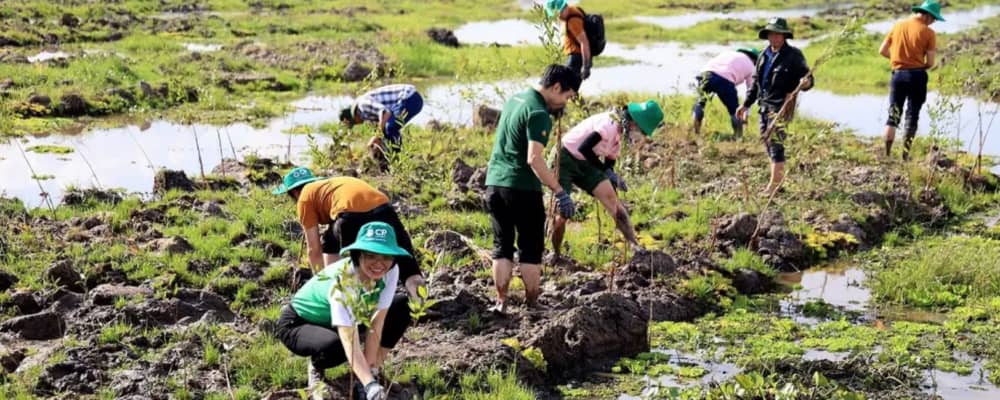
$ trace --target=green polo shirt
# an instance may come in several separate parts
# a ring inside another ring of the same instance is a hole
[[[354,326],[357,322],[349,305],[344,302],[345,294],[338,290],[338,284],[349,279],[356,279],[357,273],[351,264],[350,258],[344,258],[326,267],[318,274],[314,276],[296,292],[291,301],[292,308],[302,318],[312,324],[331,327],[342,326]],[[382,279],[378,280],[372,290],[365,292],[356,287],[344,289],[353,291],[352,296],[360,296],[371,310],[377,310],[388,309],[392,303],[398,279],[398,268],[394,265]]]
[[[542,184],[527,162],[529,140],[546,145],[552,128],[552,120],[541,94],[532,88],[511,97],[504,106],[496,129],[495,143],[488,166],[486,185],[529,191],[542,191]]]

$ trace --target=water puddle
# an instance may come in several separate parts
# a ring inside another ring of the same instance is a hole
[[[825,5],[809,7],[804,7],[775,10],[764,10],[756,9],[726,12],[697,12],[678,15],[664,16],[638,16],[633,18],[637,21],[656,25],[668,29],[677,29],[688,28],[703,22],[714,20],[732,19],[746,21],[762,21],[772,17],[781,17],[787,19],[801,17],[810,17],[815,16],[826,10],[853,7],[852,3],[833,6]]]
[[[798,285],[802,287],[792,292],[785,301],[792,305],[800,306],[809,302],[820,301],[850,311],[864,311],[871,296],[870,290],[862,286],[865,276],[864,271],[859,268],[840,265],[835,265],[827,268],[813,269],[801,272],[779,274],[778,281],[786,285]]]
[[[299,125],[317,125],[335,118],[340,108],[349,104],[350,99],[345,97],[330,98],[306,98],[292,104],[298,110],[289,116],[273,120],[264,128],[255,128],[243,123],[219,127],[198,124],[191,126],[162,121],[156,121],[144,126],[133,125],[114,129],[93,130],[79,136],[55,135],[39,138],[26,138],[23,147],[44,144],[72,147],[74,152],[66,155],[30,153],[25,154],[36,174],[55,176],[40,183],[45,190],[57,203],[67,186],[94,187],[98,180],[102,188],[123,188],[130,192],[147,193],[151,191],[154,172],[149,166],[183,170],[191,177],[200,173],[197,150],[194,138],[197,131],[203,164],[207,173],[225,157],[232,158],[234,151],[241,159],[247,155],[285,159],[291,154],[291,161],[309,161],[302,153],[309,148],[307,136],[285,134],[286,130]],[[44,206],[44,201],[39,195],[39,188],[16,144],[0,144],[0,170],[5,171],[0,193],[19,198],[30,207]],[[324,143],[324,137],[317,137],[318,143]],[[93,174],[87,164],[88,160],[94,170]]]
[[[641,380],[645,387],[639,396],[632,396],[625,394],[619,395],[618,400],[634,400],[652,398],[657,398],[661,391],[671,388],[685,388],[699,386],[704,386],[726,381],[739,373],[743,370],[734,364],[730,363],[707,361],[703,358],[671,349],[665,350],[658,349],[654,352],[666,354],[671,356],[667,364],[675,369],[686,367],[700,367],[707,372],[699,378],[681,378],[674,374],[658,376],[646,376]],[[721,354],[724,348],[718,348],[716,353]]]
[[[984,20],[1000,14],[1000,5],[986,5],[967,10],[950,11],[947,8],[943,10],[943,15],[946,21],[942,22],[937,22],[932,25],[932,29],[939,34],[948,34],[957,33],[970,28],[976,27]],[[870,23],[865,25],[865,29],[872,32],[884,34],[888,33],[894,24],[898,19],[883,21]]]
[[[1000,389],[987,380],[988,372],[984,370],[981,363],[977,362],[974,366],[972,374],[964,376],[953,372],[947,372],[936,370],[932,370],[925,373],[925,386],[928,393],[939,395],[945,400],[969,400],[992,399],[1000,399]]]
[[[182,43],[183,47],[187,50],[193,52],[212,52],[221,50],[224,46],[220,44],[211,44],[189,43]]]
[[[463,25],[453,32],[460,43],[465,44],[478,44],[519,45],[542,45],[541,37],[544,36],[544,31],[538,23],[520,19],[505,19],[505,20],[474,22]]]
[[[35,55],[27,57],[27,60],[31,63],[39,63],[57,60],[67,59],[71,58],[71,55],[65,52],[61,51],[49,52],[51,51],[43,51]]]

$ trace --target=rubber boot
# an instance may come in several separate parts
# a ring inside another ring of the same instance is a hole
[[[743,126],[742,121],[739,120],[735,115],[731,115],[731,123],[733,130],[735,139],[739,139],[742,138],[743,132]]]

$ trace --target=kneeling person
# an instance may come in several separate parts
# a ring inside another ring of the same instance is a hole
[[[634,245],[639,245],[627,211],[614,190],[628,191],[625,182],[615,173],[613,168],[621,150],[621,143],[631,139],[625,136],[637,131],[649,137],[663,120],[663,113],[659,105],[652,99],[644,103],[633,103],[615,110],[591,116],[574,127],[562,140],[561,153],[559,157],[559,183],[564,191],[570,192],[573,184],[598,199],[614,220],[617,228],[622,232],[626,240]],[[554,252],[557,257],[560,255],[567,219],[558,215],[551,233]]]
[[[394,227],[382,222],[373,222],[362,226],[353,244],[340,250],[340,255],[349,257],[327,266],[295,293],[290,304],[282,307],[275,334],[290,351],[296,355],[310,357],[309,372],[309,387],[315,390],[322,380],[322,371],[347,362],[363,387],[367,400],[382,399],[385,391],[375,378],[373,371],[381,367],[387,354],[396,344],[410,321],[409,308],[405,298],[393,298],[400,273],[394,262],[394,257],[411,257],[410,253],[398,246]],[[363,317],[370,325],[359,322]]]

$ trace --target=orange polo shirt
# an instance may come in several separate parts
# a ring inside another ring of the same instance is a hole
[[[572,6],[567,6],[568,13],[568,17],[565,21],[565,29],[563,41],[564,49],[565,54],[582,54],[581,46],[579,42],[576,38],[581,34],[585,35],[584,22],[584,13],[578,7]]]
[[[927,52],[936,50],[936,34],[930,27],[918,19],[911,17],[896,23],[885,39],[889,42],[890,59],[892,70],[926,68],[926,61],[925,57]]]
[[[303,229],[309,229],[320,224],[330,224],[341,212],[367,212],[390,201],[387,196],[362,180],[351,177],[336,177],[322,180],[306,184],[303,188],[297,203],[297,213]]]

